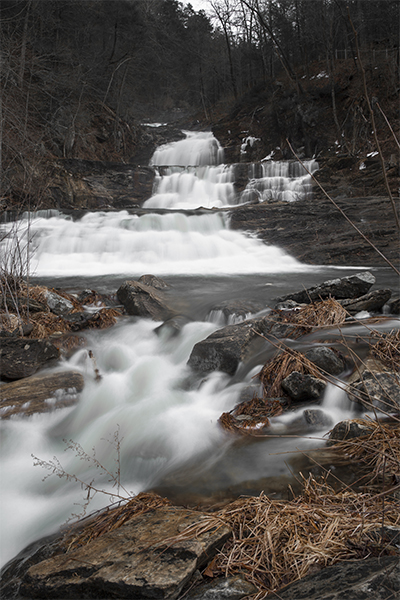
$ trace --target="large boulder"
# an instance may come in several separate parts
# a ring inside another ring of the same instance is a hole
[[[269,594],[266,598],[286,600],[365,600],[387,600],[399,597],[400,587],[400,562],[398,556],[385,556],[378,558],[371,558],[364,560],[344,561],[322,569],[273,593]]]
[[[53,364],[57,361],[60,355],[59,351],[54,345],[47,341],[34,339],[25,339],[12,336],[0,336],[0,378],[4,380],[15,380],[30,376],[37,372],[40,368]]]
[[[298,303],[310,303],[318,300],[322,300],[331,297],[338,299],[358,298],[368,293],[371,287],[375,282],[375,278],[370,272],[366,271],[351,276],[329,280],[319,285],[279,298],[280,303],[287,300],[293,300]]]
[[[122,284],[117,292],[117,297],[125,309],[127,313],[131,315],[144,317],[159,321],[163,321],[171,318],[177,314],[169,305],[167,299],[162,291],[157,279],[157,287],[154,286],[154,280],[152,286],[140,281],[127,281]]]
[[[188,360],[188,365],[196,371],[203,373],[219,370],[231,375],[235,373],[240,362],[248,359],[251,355],[259,346],[263,344],[263,340],[259,334],[263,335],[269,331],[271,324],[268,318],[254,318],[235,325],[230,325],[222,328],[213,333],[206,338],[195,345]]]
[[[37,413],[47,412],[59,408],[72,405],[76,403],[78,399],[78,393],[84,388],[84,378],[79,372],[71,371],[63,371],[54,373],[36,375],[19,380],[4,384],[0,386],[0,418],[7,419],[16,414],[23,414],[27,416]]]
[[[56,555],[30,567],[23,576],[19,592],[21,598],[87,599],[110,598],[146,599],[151,598],[174,600],[178,597],[182,589],[200,567],[211,560],[216,551],[231,535],[230,527],[223,525],[201,532],[202,513],[176,507],[165,506],[133,517],[121,526],[98,537],[86,545],[62,554]],[[186,527],[199,525],[199,533],[194,531],[191,536],[178,536]]]
[[[351,314],[356,314],[361,311],[365,311],[372,312],[381,311],[383,307],[389,300],[392,294],[391,290],[387,289],[383,289],[381,290],[376,290],[354,299],[341,300],[340,302],[345,309]]]

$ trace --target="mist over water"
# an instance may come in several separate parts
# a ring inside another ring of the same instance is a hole
[[[221,414],[232,409],[274,349],[266,347],[254,363],[234,378],[215,372],[198,384],[186,364],[194,345],[222,326],[221,312],[213,308],[222,300],[245,299],[260,302],[267,312],[277,296],[337,276],[343,276],[355,271],[304,265],[277,248],[238,231],[231,231],[225,212],[201,211],[197,214],[174,211],[158,214],[152,210],[140,216],[125,211],[88,213],[77,221],[58,213],[36,214],[30,224],[33,281],[78,291],[85,288],[117,291],[117,282],[150,273],[164,277],[171,286],[168,293],[189,317],[178,336],[170,336],[167,329],[157,331],[161,323],[142,318],[124,317],[110,330],[85,332],[86,345],[56,369],[81,371],[86,385],[76,406],[26,418],[18,417],[1,421],[1,561],[2,565],[33,540],[54,531],[74,513],[79,513],[85,494],[78,483],[54,476],[42,481],[47,472],[34,464],[33,455],[44,461],[60,460],[63,470],[112,494],[119,490],[93,461],[82,460],[66,449],[69,440],[79,444],[111,473],[121,472],[121,495],[158,487],[179,498],[192,493],[197,501],[230,488],[242,494],[245,483],[267,478],[270,492],[287,484],[279,479],[289,474],[283,452],[319,446],[329,426],[304,439],[280,437],[238,444],[216,424]],[[226,174],[218,144],[207,135],[189,136],[182,142],[158,149],[152,164],[178,164],[180,171],[164,177],[176,177],[181,191],[159,191],[173,183],[161,178],[154,196],[178,193],[179,203],[187,196],[191,205],[199,192],[201,206],[206,196],[215,202],[215,185],[228,188],[233,182],[217,182],[208,188],[211,168]],[[353,414],[343,390],[329,385],[321,407],[336,422]],[[271,429],[278,437],[290,431],[302,435],[301,412],[272,419]],[[98,492],[90,506],[89,511],[108,505],[110,498]],[[91,350],[102,378],[96,380]],[[203,182],[196,191],[192,176]],[[120,462],[116,450],[116,438],[120,441]],[[187,165],[193,165],[193,172],[183,172]]]

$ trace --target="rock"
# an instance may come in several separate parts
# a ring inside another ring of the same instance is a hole
[[[138,281],[148,286],[153,287],[157,289],[165,289],[169,287],[167,283],[165,281],[158,277],[151,274],[145,274],[140,277]]]
[[[140,599],[153,598],[173,600],[178,597],[183,587],[200,567],[211,559],[216,551],[232,534],[227,526],[216,526],[208,531],[179,540],[175,538],[188,526],[202,523],[202,513],[176,507],[162,507],[132,518],[120,527],[106,533],[84,546],[61,555],[57,555],[30,567],[23,577],[20,589],[20,596],[31,598],[55,598],[59,599],[88,598],[133,598]]]
[[[49,366],[55,362],[59,357],[59,351],[54,345],[46,341],[33,339],[24,339],[13,337],[6,337],[0,336],[0,360],[1,368],[0,375],[1,379],[15,380],[30,376],[44,366]]]
[[[68,300],[64,298],[58,294],[50,290],[46,290],[45,295],[46,301],[49,308],[53,313],[59,316],[63,316],[68,314],[73,308],[73,304]]]
[[[350,314],[356,314],[361,311],[375,312],[380,311],[385,304],[389,301],[392,293],[388,288],[383,290],[376,290],[352,300],[352,299],[341,300],[340,303]]]
[[[240,362],[246,360],[250,356],[252,351],[265,341],[257,333],[263,334],[267,332],[270,327],[269,319],[265,318],[257,318],[247,320],[239,324],[227,326],[216,331],[206,338],[195,345],[192,351],[187,364],[194,370],[204,373],[219,370],[231,375],[235,373]]]
[[[283,302],[287,300],[293,300],[298,303],[304,303],[308,304],[314,301],[331,297],[339,299],[357,298],[366,294],[375,282],[375,278],[370,272],[366,271],[350,276],[339,279],[329,280],[319,285],[279,298],[279,302]]]
[[[257,588],[239,576],[233,577],[219,578],[208,583],[205,583],[197,587],[191,592],[185,595],[185,600],[240,600],[245,597],[255,594],[257,592]]]
[[[132,315],[145,317],[163,321],[175,316],[175,311],[169,306],[165,297],[162,291],[152,286],[147,285],[138,281],[127,281],[120,286],[117,292],[118,299],[124,307],[127,313]]]
[[[307,424],[313,428],[324,428],[328,427],[332,425],[332,418],[328,415],[322,410],[318,409],[307,409],[303,411],[304,418]]]
[[[281,385],[285,392],[294,400],[312,400],[319,399],[326,387],[326,383],[322,380],[307,374],[303,374],[293,370],[291,374],[282,381]]]
[[[386,556],[384,557],[350,561],[344,561],[322,569],[273,593],[269,594],[266,598],[285,600],[385,600],[397,598],[400,591],[400,562],[398,556]]]
[[[84,378],[79,372],[71,371],[64,371],[55,373],[28,377],[18,381],[4,384],[0,386],[0,418],[7,419],[16,414],[22,414],[29,416],[36,413],[48,412],[57,408],[69,406],[76,403],[78,399],[78,393],[84,388]]]
[[[306,358],[313,363],[324,372],[333,375],[337,375],[345,369],[344,359],[343,361],[334,350],[326,346],[316,346],[311,348],[304,353]]]
[[[185,325],[191,320],[184,316],[180,315],[167,320],[163,324],[159,326],[154,330],[157,335],[164,336],[164,339],[170,339],[179,335]]]
[[[393,296],[393,294],[386,304],[385,309],[387,309],[386,313],[391,314],[400,315],[400,297],[398,296]]]
[[[362,436],[367,435],[371,430],[365,423],[361,423],[356,420],[345,420],[336,424],[334,428],[330,431],[328,445],[332,445],[339,441],[356,438]]]
[[[382,371],[375,371],[365,370],[361,375],[359,379],[353,382],[347,389],[347,394],[351,400],[364,406],[368,410],[372,410],[374,406],[379,410],[386,412],[398,412],[400,409],[400,385],[399,376],[396,372]]]

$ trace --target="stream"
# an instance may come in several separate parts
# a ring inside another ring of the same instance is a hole
[[[88,213],[78,220],[53,210],[28,216],[31,241],[32,282],[75,292],[92,288],[102,293],[115,293],[122,282],[149,273],[162,277],[167,282],[170,301],[187,318],[178,336],[173,336],[149,319],[125,316],[111,329],[84,331],[87,344],[56,369],[79,370],[85,377],[85,387],[76,406],[26,418],[20,417],[1,421],[1,562],[2,566],[33,540],[53,532],[74,514],[80,514],[86,494],[78,482],[55,476],[45,477],[48,471],[34,464],[33,455],[43,461],[59,461],[63,470],[107,493],[97,493],[89,505],[89,512],[106,506],[115,492],[125,496],[152,489],[181,504],[204,505],[262,491],[283,498],[296,473],[311,466],[306,451],[325,446],[323,437],[338,421],[356,414],[341,386],[328,385],[321,407],[329,417],[331,425],[319,430],[308,431],[301,417],[305,407],[271,420],[271,437],[235,440],[218,426],[219,415],[234,408],[242,392],[275,350],[267,343],[250,365],[241,366],[233,378],[217,371],[195,386],[187,361],[195,344],[227,323],[217,305],[226,300],[246,300],[260,303],[267,312],[279,296],[334,278],[353,274],[363,269],[349,265],[341,267],[311,266],[299,262],[279,248],[266,245],[256,238],[230,229],[227,212],[215,210],[246,201],[250,189],[245,190],[239,200],[233,189],[232,174],[223,162],[223,152],[211,134],[188,134],[186,139],[157,149],[151,164],[166,167],[139,216],[128,211]],[[274,195],[291,203],[301,194],[310,192],[308,176],[298,168],[267,162],[249,184],[262,201]],[[379,288],[394,287],[394,276],[388,268],[368,269],[375,275]],[[370,331],[362,320],[345,328],[350,340],[368,338]],[[321,334],[310,334],[290,346],[301,349],[322,340]],[[390,318],[373,327],[388,330],[398,327],[398,319]],[[83,458],[67,448],[70,439],[87,453]],[[342,334],[333,329],[323,336],[338,344]],[[105,469],[121,482],[119,490]],[[102,380],[96,381],[94,366],[98,368]],[[27,219],[19,224],[22,232],[26,231]]]

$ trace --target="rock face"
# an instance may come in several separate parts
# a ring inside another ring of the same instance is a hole
[[[385,412],[397,412],[400,408],[400,384],[399,375],[393,372],[384,372],[364,370],[359,379],[351,384],[348,389],[348,395],[351,400],[364,406],[368,411],[374,407]]]
[[[54,409],[72,405],[76,403],[78,399],[78,393],[84,388],[84,381],[83,376],[78,372],[68,371],[49,374],[31,376],[20,380],[4,384],[0,386],[0,418],[9,418],[13,415],[22,413],[27,416],[36,413],[48,412]]]
[[[279,590],[279,598],[283,600],[350,600],[386,600],[397,598],[400,591],[400,564],[398,556],[392,556],[356,561],[346,561],[335,564]],[[276,598],[277,594],[270,594],[266,598]]]
[[[293,300],[298,303],[310,303],[314,301],[331,297],[338,299],[342,299],[357,298],[366,294],[375,282],[375,278],[370,272],[366,271],[347,277],[339,279],[329,280],[321,284],[286,296],[280,299],[280,301]]]
[[[117,292],[118,299],[123,305],[127,313],[131,315],[151,318],[155,320],[166,320],[173,317],[176,313],[168,304],[167,300],[158,283],[156,288],[152,285],[147,285],[138,281],[127,281],[120,286]]]
[[[15,380],[30,376],[37,372],[41,368],[54,362],[59,358],[59,350],[52,344],[46,341],[31,339],[24,339],[13,337],[4,337],[0,336],[0,363],[1,367],[0,374],[1,379]]]
[[[162,507],[143,515],[135,516],[122,526],[99,537],[87,545],[65,554],[54,556],[31,567],[23,577],[19,596],[30,598],[53,598],[70,600],[74,599],[125,598],[140,600],[152,598],[173,600],[178,597],[181,590],[198,568],[211,559],[216,551],[232,534],[228,526],[216,527],[205,533],[195,534],[189,539],[175,539],[187,527],[201,522],[201,513],[176,507]]]
[[[240,324],[227,326],[213,333],[205,339],[197,343],[194,347],[188,361],[188,365],[195,370],[204,373],[219,370],[231,375],[235,373],[239,363],[249,356],[251,352],[262,340],[258,334],[263,334],[267,332],[270,327],[270,321],[266,318],[257,318],[247,320]]]
[[[284,379],[281,384],[284,391],[294,400],[314,400],[320,398],[327,384],[322,380],[307,374],[300,373],[296,371],[292,371],[289,376]]]

